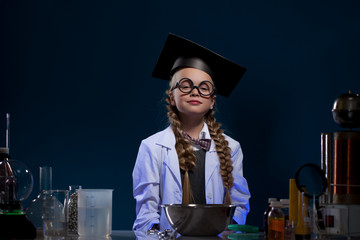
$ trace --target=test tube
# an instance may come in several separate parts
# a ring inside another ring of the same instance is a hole
[[[325,172],[325,176],[327,180],[327,187],[326,194],[320,198],[322,204],[323,203],[332,203],[332,198],[333,190],[332,192],[333,174],[333,155],[332,142],[333,134],[331,133],[321,133],[321,167],[324,172]]]
[[[6,140],[5,144],[6,148],[10,149],[9,148],[10,142],[10,114],[8,113],[6,113],[6,137],[5,142]]]

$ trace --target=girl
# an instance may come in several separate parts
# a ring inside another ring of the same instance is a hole
[[[245,224],[246,217],[249,211],[249,201],[250,195],[247,183],[243,175],[242,161],[243,157],[240,145],[237,141],[224,134],[215,118],[213,109],[216,98],[215,92],[224,96],[229,96],[231,92],[244,73],[246,69],[197,44],[175,35],[169,34],[154,70],[153,77],[170,80],[170,86],[167,91],[168,115],[170,126],[142,141],[133,172],[133,193],[136,200],[136,219],[132,229],[137,230],[157,229],[161,230],[172,229],[160,205],[165,204],[187,204],[191,203],[202,204],[232,204],[237,206],[234,216],[234,221],[239,224]]]

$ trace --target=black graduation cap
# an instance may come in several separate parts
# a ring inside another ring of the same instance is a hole
[[[190,67],[196,68],[206,72],[211,76],[215,84],[216,90],[218,94],[228,97],[246,71],[247,69],[233,62],[206,48],[186,39],[170,33],[166,41],[152,74],[153,77],[166,80],[170,80],[172,75],[181,68]]]

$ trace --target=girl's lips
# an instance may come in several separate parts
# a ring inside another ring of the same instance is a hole
[[[192,100],[188,101],[188,103],[193,105],[197,105],[201,104],[201,102],[196,100]]]

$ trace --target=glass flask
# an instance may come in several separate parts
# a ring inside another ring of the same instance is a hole
[[[26,209],[26,214],[37,230],[39,230],[43,229],[43,222],[42,218],[43,208],[43,199],[44,195],[43,191],[48,190],[52,190],[52,167],[44,166],[45,167],[40,167],[40,188],[39,193],[30,203]]]
[[[29,197],[33,188],[33,178],[31,173],[25,164],[19,161],[10,159],[7,148],[0,148],[0,209],[6,211],[11,209],[16,210],[10,207],[13,205],[21,206],[21,202]]]
[[[0,239],[32,239],[36,238],[36,229],[28,218],[23,210],[22,202],[30,195],[33,187],[33,178],[31,173],[25,164],[19,161],[13,160],[10,159],[8,148],[0,148],[0,224],[1,228]]]

